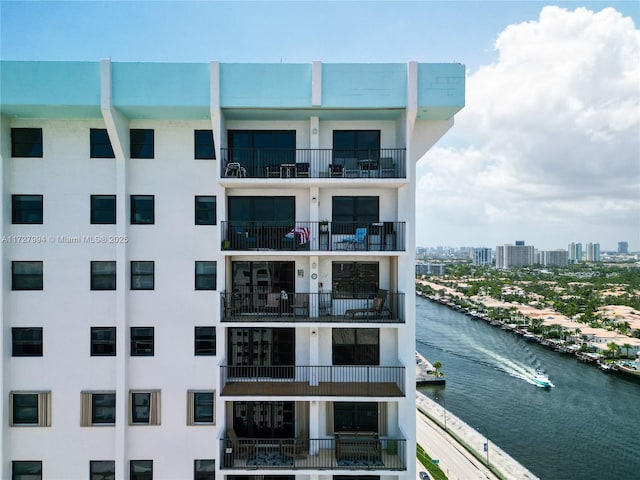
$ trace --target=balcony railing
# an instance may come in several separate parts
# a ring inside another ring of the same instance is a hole
[[[224,365],[220,367],[221,395],[226,396],[325,396],[348,397],[403,397],[405,393],[405,367],[381,366],[232,366]]]
[[[343,323],[405,323],[405,302],[404,293],[387,293],[381,305],[375,301],[374,294],[364,298],[342,298],[338,295],[331,292],[311,293],[296,292],[281,293],[251,293],[229,292],[221,292],[221,312],[220,317],[223,322],[320,322]]]
[[[337,434],[335,438],[314,439],[304,438],[276,439],[250,438],[226,438],[220,440],[220,457],[222,461],[222,469],[231,469],[242,470],[246,469],[273,470],[406,470],[406,440],[401,438],[381,438],[376,434],[347,433]]]
[[[406,148],[388,148],[370,150],[354,149],[339,150],[327,149],[265,149],[221,148],[221,178],[257,178],[278,179],[319,178],[345,179],[370,178],[402,179],[406,177]]]
[[[286,251],[347,251],[360,252],[405,251],[405,222],[376,222],[370,223],[338,222],[323,222],[299,221],[295,222],[253,221],[221,221],[222,250],[259,251],[267,250]]]

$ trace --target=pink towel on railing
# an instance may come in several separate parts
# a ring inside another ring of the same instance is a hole
[[[307,227],[294,227],[289,234],[290,235],[295,236],[295,234],[301,235],[300,236],[300,244],[304,244],[308,242],[309,240],[310,235],[309,230]]]

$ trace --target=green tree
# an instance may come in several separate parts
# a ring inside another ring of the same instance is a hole
[[[435,362],[434,362],[433,366],[435,370],[435,376],[438,377],[442,376],[443,375],[440,371],[440,368],[442,368],[442,363],[438,361],[437,361]]]

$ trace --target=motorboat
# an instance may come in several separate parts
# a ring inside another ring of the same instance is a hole
[[[533,378],[533,382],[539,387],[544,388],[549,388],[554,386],[551,382],[547,375],[545,374],[543,370],[539,369],[536,369],[536,372]]]

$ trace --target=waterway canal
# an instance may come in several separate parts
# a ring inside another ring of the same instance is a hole
[[[597,368],[580,363],[574,357],[562,355],[510,333],[418,296],[416,300],[417,326],[417,350],[431,362],[441,361],[446,375],[446,386],[418,387],[421,391],[447,409],[481,432],[540,478],[565,480],[640,479],[640,383],[600,372]],[[555,386],[549,390],[536,387],[531,380],[536,368],[543,368]]]

